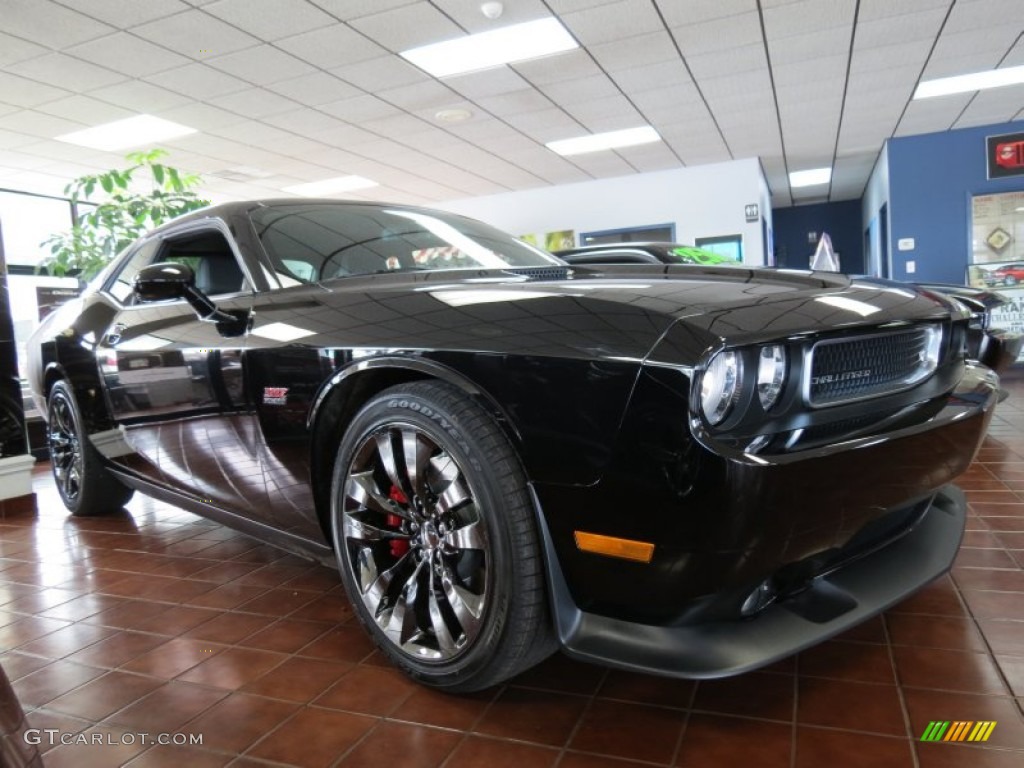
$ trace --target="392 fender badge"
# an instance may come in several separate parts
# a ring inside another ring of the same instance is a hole
[[[267,405],[284,405],[287,401],[288,387],[265,387],[263,391],[263,403]]]

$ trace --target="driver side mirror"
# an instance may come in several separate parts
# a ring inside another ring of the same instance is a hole
[[[202,321],[215,323],[222,336],[229,337],[242,335],[246,330],[250,317],[248,312],[235,310],[223,311],[207,296],[195,286],[195,274],[192,268],[185,264],[174,262],[162,262],[150,265],[141,269],[134,278],[134,294],[139,302],[149,302],[185,299]]]
[[[147,302],[171,300],[186,298],[195,285],[195,273],[187,264],[170,262],[154,263],[141,269],[134,279],[134,292],[139,302]]]

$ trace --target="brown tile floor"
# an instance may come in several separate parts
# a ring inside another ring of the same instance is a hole
[[[409,766],[506,766],[518,768],[651,765],[740,766],[893,766],[1003,768],[1024,766],[1024,381],[1023,376],[1007,382],[1013,396],[1001,405],[978,459],[960,481],[972,504],[966,540],[953,572],[876,620],[762,672],[715,682],[670,681],[582,665],[557,657],[504,686],[473,696],[447,697],[411,684],[387,665],[352,621],[336,575],[163,504],[136,495],[124,516],[80,520],[67,517],[42,466],[36,476],[39,513],[9,516],[0,527],[0,658],[35,726],[112,742],[43,746],[49,768],[64,766]],[[990,742],[982,745],[923,744],[917,740],[930,720],[997,720]],[[202,734],[202,746],[140,745],[141,732]]]

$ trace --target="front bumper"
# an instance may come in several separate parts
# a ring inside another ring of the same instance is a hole
[[[717,621],[685,626],[653,626],[585,612],[577,607],[565,583],[549,532],[541,525],[549,568],[549,584],[558,635],[565,652],[576,659],[635,671],[682,678],[705,679],[733,675],[759,668],[836,635],[899,602],[949,569],[960,545],[966,519],[966,500],[961,490],[949,484],[938,491],[915,526],[896,541],[809,583],[805,591],[773,604],[753,618]]]

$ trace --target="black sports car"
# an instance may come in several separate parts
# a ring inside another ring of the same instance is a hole
[[[576,658],[680,677],[716,677],[751,670],[837,633],[907,596],[950,567],[966,521],[964,497],[948,483],[967,467],[985,433],[994,402],[996,376],[963,357],[969,316],[951,302],[910,288],[859,282],[844,276],[701,267],[573,267],[480,223],[419,208],[333,201],[266,201],[215,206],[166,224],[128,249],[78,298],[47,318],[30,341],[31,386],[46,418],[55,480],[68,509],[82,516],[117,507],[138,489],[290,550],[337,564],[357,615],[392,662],[427,685],[473,691],[509,678],[560,646]]]
[[[1016,362],[1024,342],[1024,336],[1017,332],[991,326],[991,311],[1010,303],[1009,298],[994,291],[949,284],[918,284],[917,287],[940,293],[962,305],[971,313],[967,342],[968,358],[981,362],[999,373],[1003,372]],[[744,268],[741,264],[704,250],[675,243],[645,242],[625,242],[585,246],[554,252],[558,257],[572,265],[655,264],[723,265]]]

